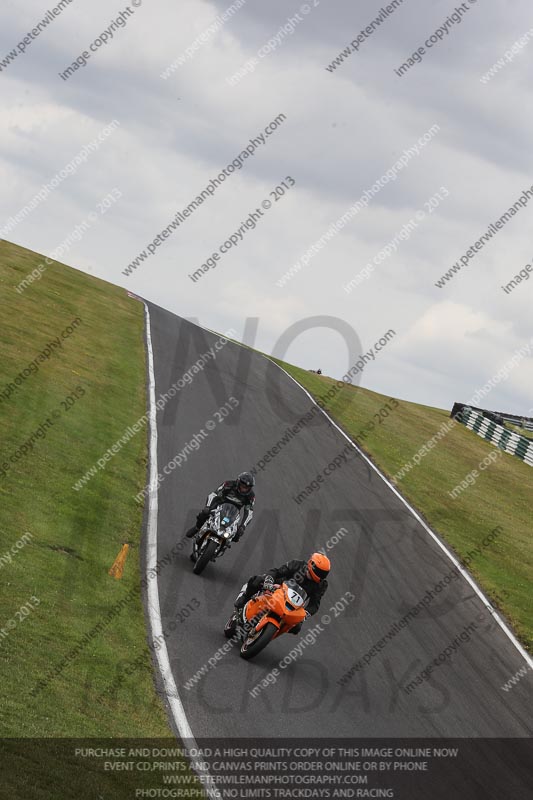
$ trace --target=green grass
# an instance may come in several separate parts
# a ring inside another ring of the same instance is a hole
[[[139,544],[143,511],[131,499],[144,485],[146,470],[146,431],[139,433],[78,493],[71,486],[146,409],[143,307],[123,290],[55,262],[40,279],[19,295],[14,288],[42,260],[37,254],[0,241],[0,295],[3,307],[0,337],[0,391],[78,316],[82,321],[60,349],[7,400],[0,400],[1,465],[57,409],[61,413],[44,437],[35,441],[33,450],[0,474],[0,557],[28,531],[33,539],[0,569],[0,629],[35,595],[39,605],[0,641],[1,688],[0,737],[170,736],[165,713],[155,692],[141,600],[139,595],[43,690],[33,698],[29,692],[128,591],[140,583]],[[124,541],[131,544],[122,580],[114,580],[107,573]],[[114,691],[96,700],[138,655],[142,665]],[[80,385],[85,392],[67,412],[60,403]]]
[[[503,530],[493,545],[485,549],[468,567],[487,594],[509,620],[523,644],[532,652],[533,648],[533,545],[531,505],[532,468],[514,456],[503,453],[488,469],[481,471],[478,464],[496,448],[458,423],[422,460],[397,483],[399,490],[461,558],[480,543],[485,536],[499,524]],[[403,401],[380,423],[375,416],[390,398],[359,387],[345,386],[325,406],[327,411],[364,450],[387,476],[392,477],[450,419],[449,412]],[[336,383],[332,380],[282,362],[278,362],[316,398],[320,398]],[[454,499],[448,494],[475,468],[480,474],[475,483]]]

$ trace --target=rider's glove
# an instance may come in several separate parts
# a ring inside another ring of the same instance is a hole
[[[274,588],[274,580],[272,576],[271,575],[267,575],[264,580],[263,584],[263,588],[265,591],[272,592]]]

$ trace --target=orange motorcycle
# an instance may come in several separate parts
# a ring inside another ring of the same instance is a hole
[[[241,612],[233,614],[226,624],[224,631],[227,638],[239,637],[242,641],[240,652],[241,657],[245,659],[251,659],[264,649],[271,641],[305,620],[307,613],[305,609],[308,599],[306,592],[291,578],[281,584],[275,584],[273,592],[262,591],[258,593],[247,602]]]

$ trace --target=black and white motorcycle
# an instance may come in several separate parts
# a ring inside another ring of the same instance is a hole
[[[209,562],[217,559],[229,548],[237,532],[241,516],[241,509],[233,504],[226,502],[212,510],[208,518],[196,535],[193,543],[194,573],[201,574]]]

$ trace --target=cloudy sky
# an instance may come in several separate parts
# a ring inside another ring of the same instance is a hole
[[[284,354],[287,360],[340,378],[357,355],[334,326],[348,323],[367,352],[389,328],[397,335],[365,370],[360,384],[384,393],[445,408],[476,393],[523,345],[532,344],[532,352],[485,398],[486,407],[533,415],[532,278],[505,295],[501,287],[533,261],[533,198],[441,289],[435,283],[533,183],[532,142],[533,10],[528,0],[487,0],[467,0],[452,20],[458,2],[405,0],[334,70],[325,69],[381,13],[379,0],[235,1],[241,8],[222,18],[231,0],[130,0],[74,0],[36,36],[23,41],[54,5],[43,0],[2,0],[0,50],[2,105],[0,112],[0,227],[4,238],[48,255],[68,240],[60,260],[137,293],[185,317],[222,332],[232,327],[244,336],[245,318],[258,318],[254,346],[283,356],[278,340],[296,323],[315,318]],[[205,201],[128,276],[123,272],[226,166],[280,114],[282,122]],[[337,220],[432,128],[437,132],[390,181],[281,287],[279,281]],[[8,223],[115,119],[119,123],[94,152],[15,225]],[[219,249],[256,209],[264,210],[256,225],[222,256]],[[60,76],[85,50],[91,57],[64,81]],[[219,260],[195,282],[188,277],[219,251]],[[426,52],[399,77],[395,72],[421,45]],[[343,288],[370,263],[373,271],[349,293]],[[504,66],[485,81],[480,80],[501,57]],[[440,28],[442,39],[429,48],[423,44]],[[398,234],[413,218],[417,223],[401,241]]]

